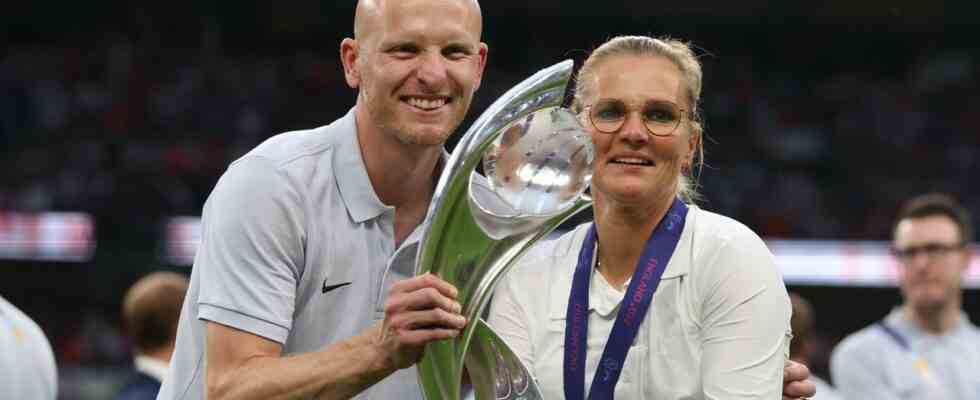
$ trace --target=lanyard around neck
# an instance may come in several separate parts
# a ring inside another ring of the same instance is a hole
[[[676,198],[669,210],[648,238],[623,300],[594,376],[588,399],[593,400],[612,399],[615,386],[619,379],[626,356],[650,305],[653,296],[659,285],[661,277],[678,243],[685,224],[688,207]],[[588,231],[580,252],[572,283],[566,315],[565,341],[563,366],[565,396],[567,400],[584,400],[585,366],[587,343],[589,296],[589,287],[596,246],[596,229],[594,223]]]

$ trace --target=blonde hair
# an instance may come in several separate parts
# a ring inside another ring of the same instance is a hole
[[[572,110],[578,114],[585,108],[584,99],[591,97],[594,91],[594,77],[598,69],[605,61],[618,56],[658,56],[666,58],[676,65],[681,72],[685,84],[688,103],[684,107],[687,111],[689,125],[693,134],[698,136],[698,147],[696,153],[698,175],[692,175],[693,168],[689,168],[681,174],[678,185],[678,194],[686,203],[692,203],[701,197],[697,190],[697,179],[703,166],[703,129],[699,104],[702,85],[702,66],[688,43],[666,37],[658,39],[646,36],[619,36],[611,39],[601,45],[592,52],[577,73]]]

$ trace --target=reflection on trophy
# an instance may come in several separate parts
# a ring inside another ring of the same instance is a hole
[[[434,195],[416,264],[416,274],[435,273],[459,289],[458,299],[469,322],[459,337],[428,344],[418,367],[423,394],[430,400],[460,398],[464,364],[477,399],[541,399],[534,377],[507,345],[480,317],[499,278],[531,245],[547,235],[564,220],[589,206],[590,202],[582,195],[591,180],[594,153],[589,135],[570,111],[561,106],[572,70],[572,61],[564,61],[537,73],[508,91],[480,116],[459,142],[443,171]],[[484,175],[475,172],[482,164]]]

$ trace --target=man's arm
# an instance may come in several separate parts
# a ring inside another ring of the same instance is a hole
[[[432,275],[425,275],[395,283],[389,292],[384,323],[367,329],[355,337],[335,343],[315,352],[281,358],[282,346],[278,343],[253,334],[212,322],[207,322],[206,379],[209,399],[289,399],[296,398],[347,399],[361,392],[398,369],[408,367],[419,360],[423,346],[427,343],[456,336],[465,324],[465,319],[459,314],[461,307],[455,301],[457,290],[444,281]]]
[[[377,335],[378,327],[368,330],[353,338],[335,343],[319,351],[288,357],[280,357],[282,346],[278,343],[240,330],[207,321],[207,377],[208,399],[276,399],[311,398],[323,392],[323,399],[348,398],[380,380],[394,371],[385,361],[370,336]]]

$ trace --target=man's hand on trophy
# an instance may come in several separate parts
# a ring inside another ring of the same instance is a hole
[[[424,345],[430,342],[454,337],[458,335],[466,324],[466,319],[461,313],[461,306],[456,300],[458,292],[455,287],[433,274],[426,274],[395,282],[389,290],[385,307],[385,316],[377,342],[383,349],[393,367],[399,369],[413,365],[420,359]]]

